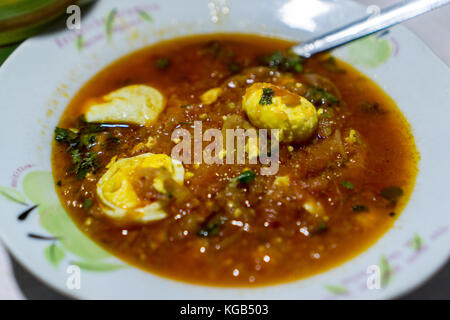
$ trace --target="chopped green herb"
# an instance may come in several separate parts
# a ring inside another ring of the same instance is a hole
[[[235,62],[233,62],[228,65],[228,70],[232,73],[237,73],[239,72],[241,68],[239,64]]]
[[[403,190],[399,187],[395,186],[390,186],[392,187],[387,187],[382,189],[381,192],[381,196],[390,201],[391,201],[392,204],[396,204],[398,200],[403,194]]]
[[[85,130],[90,133],[95,133],[99,132],[104,131],[104,128],[99,124],[94,124],[90,123],[85,126]]]
[[[323,118],[332,118],[332,116],[333,116],[331,112],[327,111],[326,112],[322,112],[319,116]]]
[[[57,127],[56,127],[54,133],[55,131],[55,140],[59,142],[67,142],[69,143],[73,141],[78,138],[78,134],[75,132],[69,129],[65,129]]]
[[[169,67],[170,63],[170,61],[166,58],[159,58],[156,62],[156,67],[159,69],[165,69]]]
[[[80,138],[80,143],[83,147],[84,146],[88,147],[90,143],[89,144],[90,137],[89,139],[89,135],[85,134],[86,135],[82,135]]]
[[[262,63],[267,66],[272,68],[276,68],[281,71],[298,73],[303,71],[302,58],[292,52],[284,53],[280,51],[277,51],[270,55],[262,57]]]
[[[213,216],[212,219],[209,219],[206,224],[204,224],[202,228],[198,231],[197,235],[200,237],[205,237],[214,236],[218,235],[222,226],[224,221],[222,216]]]
[[[390,217],[394,217],[395,216],[395,212],[390,212],[389,215]]]
[[[220,56],[223,56],[223,52],[221,44],[217,41],[209,41],[200,52],[204,54],[211,55],[217,58]]]
[[[79,151],[76,149],[72,151],[72,161],[74,165],[71,171],[75,174],[78,179],[84,179],[88,172],[93,172],[99,167],[97,159],[98,157],[96,153],[88,152],[83,157]]]
[[[105,129],[101,126],[103,125],[98,123],[93,123],[87,122],[87,121],[84,114],[82,114],[79,118],[78,124],[80,131],[81,131],[85,133],[94,133],[103,131]]]
[[[254,171],[250,170],[244,170],[237,178],[238,182],[242,184],[247,184],[254,180],[255,176],[256,178],[256,174]]]
[[[64,141],[68,138],[68,134],[69,130],[64,129],[57,127],[56,127],[54,131],[55,135],[55,140],[59,142]]]
[[[210,236],[215,236],[219,233],[220,229],[220,224],[218,223],[210,223],[212,224],[208,224],[206,228],[202,228],[198,233],[199,236],[207,237]]]
[[[332,94],[325,90],[325,89],[317,87],[311,87],[307,89],[307,91],[305,97],[307,99],[313,104],[316,106],[327,105],[332,105],[339,102],[339,99],[338,99]]]
[[[260,99],[259,104],[262,105],[268,105],[272,104],[272,100],[274,93],[274,91],[270,88],[263,88],[263,93]]]
[[[87,210],[86,211],[91,207],[93,203],[92,199],[86,199],[83,203],[83,209]]]
[[[357,204],[352,207],[352,211],[357,212],[365,212],[369,211],[367,207],[365,205],[359,204]]]
[[[80,126],[82,126],[89,123],[87,121],[86,119],[86,115],[85,114],[81,114],[78,118],[78,123],[79,121]]]
[[[84,134],[80,136],[80,142],[81,146],[85,146],[85,147],[89,148],[96,142],[97,138],[96,134],[92,133],[88,133],[90,134]]]
[[[118,146],[119,147],[121,139],[110,132],[109,133],[108,131],[106,140],[101,143],[101,147],[108,150],[117,150]]]
[[[264,63],[270,67],[277,67],[281,65],[284,60],[284,56],[282,52],[281,51],[277,51],[272,54],[263,58]]]
[[[108,132],[108,136],[107,139],[108,139],[107,141],[115,144],[119,144],[120,142],[120,138],[113,135],[112,133]]]
[[[328,230],[327,224],[325,222],[321,221],[322,222],[319,222],[316,226],[313,231],[315,233],[320,233],[324,232]]]
[[[183,109],[188,107],[190,105],[183,105],[179,107],[182,108],[183,108]]]
[[[344,69],[340,68],[338,64],[336,59],[332,56],[331,56],[326,59],[321,61],[321,65],[326,69],[329,71],[337,73],[345,73],[346,71]]]
[[[57,184],[58,187],[62,186],[62,184],[61,180],[58,180],[56,184]]]
[[[82,161],[82,156],[79,150],[77,149],[75,149],[71,151],[72,159],[72,163],[76,165],[79,165]]]
[[[286,58],[285,62],[285,66],[284,66],[287,72],[288,71],[298,73],[302,72],[303,71],[303,67],[301,58],[297,56],[292,56],[294,57],[290,57]]]
[[[76,129],[65,129],[57,127],[55,129],[55,140],[59,143],[69,144],[66,150],[71,156],[73,166],[67,170],[79,179],[83,179],[88,173],[93,172],[99,167],[98,158],[98,154],[90,151],[93,146],[97,141],[97,133],[104,131],[106,128],[112,126],[96,123],[88,123],[86,120],[84,115],[81,115],[78,120],[78,125]],[[108,136],[106,142],[101,144],[102,148],[113,142],[115,146],[120,142],[119,138],[115,137],[112,133],[108,132]]]
[[[366,102],[368,101],[361,103],[359,107],[361,111],[361,112],[369,114],[380,114],[384,113],[384,111],[380,109],[380,105],[377,103]]]
[[[342,181],[342,183],[341,183],[344,188],[349,189],[354,189],[354,185],[351,182],[347,181]]]

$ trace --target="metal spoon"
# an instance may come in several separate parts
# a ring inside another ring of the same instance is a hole
[[[327,33],[322,35],[298,44],[292,47],[292,51],[301,57],[308,58],[314,54],[324,51],[329,50],[365,36],[369,35],[430,11],[445,5],[450,4],[450,0],[418,0],[414,1],[402,2],[384,9],[378,14],[374,15],[370,15]]]

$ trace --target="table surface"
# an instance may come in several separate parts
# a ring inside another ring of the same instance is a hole
[[[17,262],[0,244],[0,299],[68,299],[47,286],[32,275]],[[450,23],[450,5],[448,6],[414,19],[403,24],[414,32],[445,62],[450,66]],[[428,281],[411,292],[401,297],[401,299],[450,299],[450,260],[443,268]],[[358,0],[365,5],[377,5],[381,7],[398,2],[400,2],[395,0]],[[447,42],[442,40],[447,38]]]

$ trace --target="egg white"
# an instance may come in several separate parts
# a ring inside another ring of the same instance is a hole
[[[149,125],[154,123],[158,118],[159,114],[163,111],[165,104],[163,95],[156,89],[152,87],[144,85],[130,85],[114,91],[102,97],[101,102],[94,100],[88,101],[85,111],[85,117],[88,122],[113,123],[132,123],[140,125]]]

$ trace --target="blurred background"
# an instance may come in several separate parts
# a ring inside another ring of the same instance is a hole
[[[0,0],[0,69],[2,63],[20,44],[25,39],[44,30],[64,13],[68,5],[74,3],[87,4],[94,0],[83,0],[79,1],[69,0]],[[7,251],[0,242],[0,299],[68,299],[66,297],[48,287],[22,267]],[[403,24],[421,38],[449,67],[450,65],[450,5],[416,18]],[[420,287],[400,298],[405,299],[450,299],[450,262],[428,281]],[[354,0],[367,6],[374,5],[382,8],[402,1],[396,0]],[[337,3],[341,0],[329,0]],[[205,0],[205,5],[209,1]]]

